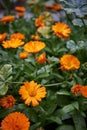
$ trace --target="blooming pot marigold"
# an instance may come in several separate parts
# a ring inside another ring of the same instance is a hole
[[[70,54],[66,54],[60,58],[60,63],[61,67],[59,67],[63,70],[70,70],[79,69],[80,65],[80,62],[77,57],[74,56]]]
[[[27,52],[21,52],[19,55],[20,58],[22,59],[27,58],[29,53]]]
[[[46,53],[45,52],[43,53],[39,56],[36,58],[37,62],[40,64],[42,64],[46,62]]]
[[[35,81],[29,81],[31,82],[26,81],[23,86],[21,86],[19,90],[19,94],[20,94],[22,99],[25,100],[25,104],[28,105],[32,104],[32,106],[36,106],[39,105],[39,101],[41,101],[43,97],[44,98],[46,95],[46,88],[42,86],[41,88],[41,85],[34,82]]]
[[[82,86],[78,84],[74,85],[71,89],[71,92],[75,94],[76,95],[80,94],[81,92],[81,88]]]
[[[9,114],[2,120],[1,125],[1,129],[4,130],[29,130],[30,126],[30,121],[29,120],[25,115],[25,114],[18,112],[14,112]]]
[[[68,25],[65,24],[60,22],[59,22],[55,23],[55,25],[52,25],[52,29],[54,33],[55,34],[60,38],[64,38],[64,39],[68,38],[71,32],[71,30]]]
[[[18,39],[22,40],[26,39],[25,38],[24,34],[20,33],[14,33],[12,34],[11,34],[10,38]]]
[[[3,42],[2,46],[5,48],[16,48],[24,44],[24,42],[19,39],[10,38],[12,39],[4,41]]]
[[[35,21],[35,25],[36,27],[40,27],[45,26],[45,22],[43,20],[43,16],[39,16]]]
[[[61,10],[61,4],[55,4],[53,5],[46,5],[45,8],[52,9],[57,11]]]
[[[4,34],[0,34],[0,42],[1,42],[5,40],[7,35],[6,33],[2,33]]]
[[[1,98],[0,101],[0,106],[2,106],[4,108],[8,109],[12,108],[16,101],[12,95],[7,95],[7,97]]]
[[[20,17],[23,17],[24,16],[24,12],[19,12],[16,14]]]
[[[4,17],[0,19],[0,22],[5,23],[14,21],[15,17],[13,16],[9,16],[11,15],[8,16],[4,16]]]
[[[21,12],[25,12],[26,10],[27,9],[21,6],[16,6],[15,9],[16,11]]]
[[[44,48],[46,47],[44,46],[46,46],[44,42],[38,41],[31,41],[29,42],[24,45],[24,50],[30,53],[36,53],[40,51]]]
[[[80,90],[83,97],[84,96],[86,99],[87,97],[87,86],[82,86]]]

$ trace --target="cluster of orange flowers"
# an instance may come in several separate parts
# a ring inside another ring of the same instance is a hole
[[[5,48],[17,48],[20,46],[24,45],[23,47],[24,51],[22,52],[20,52],[19,57],[22,59],[27,58],[30,53],[35,54],[39,52],[45,48],[46,46],[46,44],[44,42],[40,41],[40,36],[38,35],[33,35],[31,36],[31,40],[25,44],[24,43],[25,38],[24,34],[20,33],[16,33],[12,34],[11,35],[9,40],[5,40],[7,36],[6,32],[2,34],[0,34],[0,39],[1,45]],[[46,88],[40,84],[35,83],[37,82],[32,81],[28,82],[27,80],[22,86],[20,86],[19,92],[18,92],[21,98],[27,106],[31,105],[34,107],[38,105],[39,105],[40,101],[42,101],[42,99],[46,97],[47,91],[46,93]],[[9,114],[2,120],[1,125],[1,129],[4,130],[20,130],[18,129],[24,130],[28,130],[30,127],[30,122],[28,118],[22,113],[18,112],[14,112]],[[62,56],[59,61],[61,70],[66,70],[66,71],[78,69],[80,68],[80,63],[79,59],[75,56],[70,54],[66,54]],[[61,22],[58,22],[51,26],[53,34],[60,38],[62,38],[67,39],[70,35],[71,31],[70,27],[66,24]],[[5,97],[0,99],[0,105],[1,107],[6,109],[10,109],[15,105],[16,101],[12,95],[8,95]],[[71,92],[75,94],[75,95],[82,94],[82,96],[86,97],[87,99],[87,86],[84,86],[77,84],[71,88]],[[45,23],[46,15],[47,15],[45,12],[44,14],[38,17],[35,21],[35,25],[37,28],[46,26],[46,21]],[[45,51],[38,56],[36,57],[36,61],[40,64],[45,64],[47,60]],[[14,21],[15,17],[13,16],[4,16],[4,17],[0,19],[0,22],[5,23],[11,22]],[[18,16],[21,17],[23,16],[26,9],[23,7],[16,6],[15,9],[18,13]],[[60,10],[61,9],[61,5],[59,4],[55,4],[57,5],[47,6],[45,7],[48,8],[56,10]],[[53,20],[50,17],[49,21]]]
[[[22,40],[26,39],[25,38],[24,34],[18,33],[11,34],[10,39],[9,40],[5,40],[7,35],[6,33],[2,33],[4,34],[0,34],[1,37],[0,38],[1,43],[2,41],[1,45],[5,48],[16,48],[23,45],[24,43]]]
[[[40,51],[45,47],[45,43],[40,41],[31,41],[29,42],[24,45],[24,49],[25,51],[20,53],[19,56],[21,58],[27,58],[29,54],[30,53],[34,54]],[[46,53],[45,52],[43,53],[39,56],[36,58],[36,59],[39,64],[42,64],[46,62]]]
[[[23,7],[21,6],[16,6],[15,9],[17,12],[19,17],[23,17],[24,16],[24,12],[27,10]]]
[[[46,26],[51,25],[51,24],[53,21],[53,19],[50,13],[48,12],[44,12],[37,18],[36,18],[35,22],[35,26],[38,27],[42,27]]]
[[[13,39],[12,37],[12,39],[4,41],[3,40],[2,46],[5,48],[16,48],[24,44],[24,42],[19,39]]]
[[[62,38],[67,39],[70,35],[71,31],[70,27],[66,24],[61,22],[58,22],[53,25],[52,26],[52,30],[54,34],[60,38]],[[42,28],[46,27],[50,27],[46,25],[49,25],[49,23],[52,23],[52,18],[49,16],[51,15],[46,12],[43,13],[43,14],[38,17],[35,21],[35,26],[40,28],[40,30],[42,26]],[[46,17],[46,15],[47,15],[47,16]],[[48,18],[48,19],[47,20],[47,18]]]
[[[30,53],[34,54],[39,52],[40,51],[45,48],[46,44],[44,42],[38,41],[39,37],[38,35],[32,35],[32,37],[33,41],[30,41],[23,46],[24,50],[24,52],[20,52],[19,57],[23,59],[23,58],[27,58],[29,54]],[[10,39],[9,40],[5,40],[7,35],[6,33],[2,33],[4,34],[0,34],[0,38],[1,44],[4,48],[16,48],[23,45],[24,43],[22,40],[26,39],[25,38],[24,34],[20,33],[15,33],[11,34]],[[46,60],[46,54],[43,54],[43,55],[37,58],[38,63],[42,63],[41,59],[42,60],[43,60],[44,63]]]
[[[44,97],[45,99],[46,93],[46,89],[43,85],[42,87],[41,84],[37,84],[36,82],[32,81],[28,82],[27,80],[25,83],[24,81],[24,85],[20,86],[19,93],[21,95],[21,99],[25,100],[25,104],[28,105],[32,104],[32,106],[36,106],[40,104],[39,103]],[[7,96],[0,99],[0,106],[4,108],[9,109],[13,107],[16,102],[16,101],[12,95],[7,95]]]
[[[7,16],[5,16],[1,18],[0,19],[0,23],[6,23],[13,22],[15,20],[15,16],[11,15]],[[21,17],[23,16],[26,9],[24,7],[18,6],[14,8],[16,9],[14,10],[18,11],[18,16]]]
[[[84,86],[82,85],[77,84],[75,85],[71,88],[72,93],[76,94],[74,95],[82,94],[82,97],[83,95],[86,99],[87,97],[87,86]]]
[[[46,89],[43,85],[42,87],[41,84],[37,84],[36,82],[32,81],[28,82],[27,80],[24,84],[25,85],[20,86],[19,93],[21,95],[21,99],[24,100],[26,105],[28,105],[32,104],[32,106],[36,106],[40,104],[39,103],[44,97],[45,99],[46,93]],[[1,129],[4,130],[28,130],[30,127],[30,123],[29,118],[28,118],[22,113],[18,112],[14,112],[9,114],[2,120],[1,125]],[[11,109],[14,105],[16,101],[12,95],[8,95],[5,97],[0,99],[0,106],[7,109]]]

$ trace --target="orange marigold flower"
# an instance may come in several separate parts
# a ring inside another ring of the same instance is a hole
[[[36,27],[40,27],[45,26],[45,24],[43,20],[43,16],[39,16],[35,21],[35,25]]]
[[[40,38],[40,36],[38,35],[32,35],[31,38],[33,40],[39,40]]]
[[[78,84],[74,85],[71,89],[71,92],[75,94],[76,95],[80,94],[81,92],[81,88],[82,86]]]
[[[5,39],[7,35],[6,33],[2,33],[4,34],[0,34],[0,41],[1,43],[4,39],[5,41]]]
[[[70,54],[65,54],[64,56],[60,58],[60,63],[61,67],[59,67],[63,70],[70,70],[79,69],[80,65],[80,62],[77,57],[74,56]]]
[[[12,39],[4,41],[3,42],[2,46],[5,48],[16,48],[24,44],[24,42],[19,39],[13,39],[12,37]]]
[[[15,9],[16,11],[21,12],[25,12],[26,10],[27,9],[21,6],[16,6]]]
[[[44,48],[46,47],[44,46],[46,46],[44,42],[38,41],[31,41],[29,42],[24,45],[24,50],[30,53],[36,53],[40,51]]]
[[[0,106],[2,106],[4,108],[8,109],[12,108],[16,101],[12,95],[7,95],[7,97],[1,98],[0,101]]]
[[[19,17],[23,17],[24,16],[24,12],[19,12],[17,13]]]
[[[19,56],[21,59],[26,58],[27,58],[29,53],[27,52],[21,52],[19,55]]]
[[[46,5],[45,8],[47,8],[52,9],[57,11],[61,10],[61,4],[56,4],[52,5]]]
[[[46,62],[46,53],[45,52],[43,53],[39,56],[36,58],[37,62],[40,64],[42,64]]]
[[[52,29],[54,33],[55,34],[60,38],[64,38],[64,39],[68,38],[71,32],[71,30],[68,25],[65,24],[60,22],[56,22],[58,23],[54,23],[56,24],[52,26]]]
[[[13,16],[4,16],[4,17],[0,19],[0,22],[5,23],[14,21],[15,17]]]
[[[46,95],[46,88],[42,86],[41,88],[41,85],[34,82],[35,81],[29,81],[31,82],[26,81],[23,86],[21,86],[19,90],[19,94],[20,94],[22,99],[25,100],[25,104],[28,105],[32,104],[32,106],[36,106],[39,105],[39,101],[41,101],[43,97],[44,98]]]
[[[84,96],[86,99],[87,97],[87,86],[82,86],[80,90],[83,97]]]
[[[22,40],[26,39],[25,38],[24,34],[20,33],[13,33],[15,34],[11,34],[10,38],[18,39]]]
[[[26,117],[24,113],[16,112],[14,112],[9,114],[2,120],[1,125],[1,129],[4,130],[29,130],[30,126],[30,122],[28,118]]]

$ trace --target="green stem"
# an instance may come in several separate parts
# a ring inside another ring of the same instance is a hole
[[[68,81],[64,81],[64,82],[57,83],[44,85],[45,86],[55,86],[63,84],[69,84],[69,82]],[[25,82],[4,82],[6,83],[10,83],[13,84],[11,83],[16,84],[23,84]]]
[[[85,32],[86,30],[86,26],[84,20],[81,18],[84,28]]]
[[[3,4],[4,3],[7,15],[9,15],[11,12],[11,1],[9,0],[3,0]]]
[[[69,84],[69,82],[65,81],[63,82],[57,83],[44,85],[45,86],[55,86],[63,84]]]
[[[11,83],[16,84],[23,84],[25,82],[6,82],[5,80],[5,83],[10,83],[13,84]],[[4,82],[3,81],[3,83],[4,83]]]

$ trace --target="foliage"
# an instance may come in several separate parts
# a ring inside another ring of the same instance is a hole
[[[87,11],[87,1],[85,0],[82,1],[78,0],[63,0],[55,1],[55,4],[60,2],[62,7],[58,13],[60,14],[62,9],[62,12],[66,14],[64,17],[65,21],[63,21],[63,18],[60,18],[60,22],[69,26],[71,30],[71,34],[67,37],[69,38],[59,37],[53,33],[52,27],[55,23],[55,19],[49,20],[48,16],[44,21],[47,27],[49,27],[49,31],[43,34],[43,29],[40,27],[41,33],[38,32],[38,27],[35,26],[35,21],[39,16],[43,15],[43,11],[49,11],[51,16],[50,9],[43,8],[47,3],[40,1],[37,9],[37,1],[34,5],[29,3],[30,1],[28,0],[25,6],[27,9],[23,17],[19,17],[16,13],[8,15],[15,15],[15,19],[13,22],[3,23],[0,22],[0,34],[7,33],[6,39],[8,40],[12,34],[18,32],[24,34],[25,38],[24,40],[24,45],[30,41],[32,35],[39,35],[39,40],[45,43],[46,47],[37,53],[33,54],[34,53],[29,53],[28,57],[24,58],[20,58],[19,53],[24,51],[23,45],[16,48],[5,48],[2,46],[4,41],[0,41],[0,99],[8,95],[12,95],[16,100],[15,105],[10,109],[5,109],[0,104],[0,123],[9,113],[17,111],[24,113],[28,117],[30,121],[30,130],[48,130],[46,129],[53,130],[87,130],[87,97],[85,97],[80,93],[76,95],[71,90],[74,85],[78,84],[87,87],[87,17],[86,19]],[[25,81],[34,81],[42,86],[46,87],[46,97],[40,101],[38,106],[33,107],[32,105],[26,105],[19,95],[19,88],[23,85]],[[62,56],[67,55],[65,54],[70,54],[78,58],[80,62],[80,66],[78,69],[68,70],[61,69],[61,65],[60,60]],[[46,60],[42,65],[36,60],[38,56],[44,52],[46,53]],[[29,19],[25,16],[28,11],[32,13],[33,11],[33,15],[31,19]],[[38,8],[38,13],[35,12]],[[50,2],[50,0],[47,1]]]

